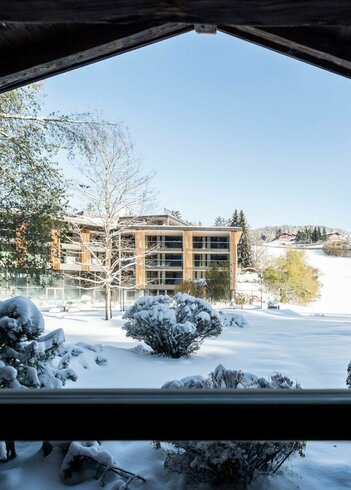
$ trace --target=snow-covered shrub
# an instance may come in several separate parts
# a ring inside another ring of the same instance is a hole
[[[192,479],[202,482],[212,482],[218,485],[225,483],[240,484],[243,489],[260,475],[268,475],[273,474],[295,453],[303,455],[305,444],[300,442],[257,442],[213,441],[172,441],[173,450],[167,450],[164,466],[167,470],[187,475]]]
[[[73,357],[77,357],[84,353],[84,349],[97,353],[101,353],[102,347],[84,343],[73,346],[65,344],[64,330],[58,329],[46,335],[42,335],[44,328],[44,319],[38,308],[28,299],[21,297],[15,297],[0,303],[0,388],[60,388],[69,380],[76,381],[77,377],[74,371],[68,367]],[[105,482],[109,473],[118,474],[127,482],[136,476],[116,467],[109,453],[101,449],[96,441],[78,443],[69,441],[55,444],[66,452],[61,471],[62,480],[66,483],[70,483],[88,479],[92,474],[99,479],[101,484]],[[0,461],[6,461],[16,456],[15,445],[14,441],[0,441]],[[51,451],[54,444],[46,440],[43,444],[44,455],[48,455]],[[101,354],[96,354],[95,361],[98,365],[106,364],[106,360]]]
[[[58,329],[46,335],[42,335],[44,328],[44,320],[40,311],[29,299],[22,297],[14,297],[0,302],[0,388],[59,388],[68,380],[75,381],[77,377],[74,371],[68,367],[70,358],[68,353],[63,354],[65,337],[62,329]],[[0,441],[0,461],[6,461],[16,456],[15,445],[14,441]],[[61,355],[62,359],[58,363],[56,358]]]
[[[182,293],[177,293],[173,298],[166,295],[150,297],[141,297],[128,309],[123,318],[127,320],[123,327],[127,331],[127,336],[143,341],[152,348],[155,353],[174,358],[178,358],[189,355],[198,349],[205,338],[219,335],[222,330],[222,324],[220,316],[216,310],[204,300]]]
[[[117,474],[118,480],[114,483],[120,485],[118,488],[129,488],[128,484],[135,480],[145,481],[145,479],[139,475],[130,472],[117,466],[113,457],[109,452],[102,448],[98,441],[44,441],[42,448],[45,456],[48,456],[54,449],[62,453],[63,457],[60,474],[62,482],[69,485],[74,485],[94,478],[99,481],[100,485],[103,486],[108,482],[115,480]]]
[[[55,363],[65,340],[63,329],[58,329],[46,335],[41,335],[44,330],[44,320],[40,311],[29,299],[22,297],[15,297],[0,303],[0,388],[18,388],[22,387],[33,388],[60,388],[68,380],[76,381],[76,375],[74,371],[68,368],[69,361],[67,357]]]
[[[232,326],[242,328],[247,326],[248,325],[243,315],[238,313],[224,313],[223,311],[222,316],[222,320],[223,326],[227,326],[232,327]]]
[[[0,321],[2,327],[6,327],[6,324],[13,325],[14,324],[13,320],[16,320],[16,324],[21,328],[22,335],[29,339],[36,338],[37,335],[43,332],[44,328],[44,319],[39,309],[28,299],[24,297],[18,296],[0,302]]]
[[[348,365],[347,369],[347,373],[346,384],[348,387],[349,388],[351,388],[351,361]]]
[[[228,483],[245,486],[250,484],[252,480],[260,475],[267,475],[275,473],[289,457],[296,453],[303,455],[305,444],[301,442],[246,442],[224,441],[168,441],[165,447],[166,455],[164,465],[169,471],[181,473],[201,482]],[[234,389],[300,389],[300,384],[295,384],[288,378],[280,374],[273,375],[270,379],[260,378],[253,374],[243,372],[239,370],[229,370],[220,365],[206,378],[199,376],[192,376],[177,380],[168,382],[163,385],[162,389],[207,389],[211,388]],[[155,446],[160,448],[160,443]]]

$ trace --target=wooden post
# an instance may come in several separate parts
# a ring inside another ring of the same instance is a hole
[[[81,261],[81,270],[84,271],[90,271],[91,261],[91,256],[90,252],[88,248],[90,241],[90,231],[88,228],[84,227],[80,232],[81,242],[82,242],[80,255]]]
[[[192,264],[193,256],[193,234],[192,230],[184,230],[183,233],[183,281],[187,281],[192,280],[192,276],[193,262]]]
[[[241,231],[231,231],[230,234],[230,249],[229,247],[230,253],[230,284],[231,300],[234,301],[235,299],[235,293],[237,286],[237,271],[238,267],[237,250],[237,246],[239,242],[241,235]]]
[[[139,230],[135,232],[135,244],[136,266],[136,289],[145,289],[146,282],[145,275],[145,231]]]
[[[57,229],[52,229],[51,234],[50,254],[50,258],[51,266],[53,270],[60,270],[60,259],[61,245],[59,233]]]

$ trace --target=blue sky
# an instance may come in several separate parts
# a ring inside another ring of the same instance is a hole
[[[252,226],[287,224],[319,224],[351,230],[350,216],[351,148],[351,81],[223,34],[213,36],[190,33],[49,79],[45,82],[48,109],[67,113],[102,109],[107,118],[121,120],[127,124],[145,169],[157,171],[154,184],[158,192],[159,208],[179,209],[185,219],[212,225],[216,215],[230,216],[235,208],[244,209]]]

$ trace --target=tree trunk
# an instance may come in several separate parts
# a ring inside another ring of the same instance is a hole
[[[105,286],[105,320],[108,320],[112,318],[112,312],[111,295],[111,291],[110,284],[107,283]]]

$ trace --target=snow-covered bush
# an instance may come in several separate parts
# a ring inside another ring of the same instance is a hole
[[[103,486],[108,482],[115,480],[117,474],[118,478],[113,488],[129,488],[129,484],[134,480],[145,481],[143,477],[119,467],[110,453],[101,447],[99,441],[44,441],[42,448],[45,456],[48,456],[53,450],[61,452],[63,459],[62,461],[60,475],[62,482],[68,485],[74,485],[94,478],[99,481],[100,485]]]
[[[44,319],[39,309],[28,299],[24,297],[18,296],[0,302],[0,317],[1,335],[6,328],[7,327],[13,329],[17,327],[15,340],[20,340],[21,337],[26,340],[30,340],[36,338],[44,329]],[[3,340],[0,337],[0,342]]]
[[[245,486],[250,484],[252,480],[260,475],[267,475],[275,473],[289,457],[296,453],[303,455],[305,444],[301,442],[246,442],[224,441],[167,441],[165,448],[166,454],[164,466],[170,471],[184,474],[200,482],[229,483]],[[280,374],[276,374],[269,379],[256,377],[256,375],[238,370],[229,370],[220,365],[206,378],[199,376],[192,376],[169,382],[163,385],[162,389],[200,389],[205,388],[240,389],[300,389],[300,384],[295,384],[288,378]],[[156,447],[160,447],[161,443],[156,443]]]
[[[182,293],[177,293],[173,298],[166,295],[150,297],[141,297],[128,309],[123,318],[127,320],[123,327],[127,331],[127,336],[143,341],[152,348],[155,353],[174,358],[178,358],[189,355],[198,349],[205,338],[219,335],[222,330],[221,316],[205,300]]]
[[[192,479],[202,482],[212,482],[218,485],[225,483],[240,484],[243,489],[260,475],[268,475],[276,473],[281,466],[295,453],[303,455],[305,444],[300,442],[257,442],[213,441],[172,441],[173,449],[167,449],[164,465],[167,470],[186,475]]]
[[[63,329],[58,329],[46,335],[41,335],[44,330],[44,320],[40,311],[29,299],[22,297],[15,297],[0,303],[0,388],[59,388],[69,380],[76,381],[76,375],[74,371],[68,368],[68,362],[54,363],[65,340]]]
[[[347,369],[347,373],[346,384],[348,387],[349,388],[351,388],[351,361],[348,365]]]
[[[247,326],[248,325],[243,315],[238,313],[224,313],[223,311],[222,316],[222,320],[223,326],[227,326],[232,327],[232,326],[242,328]]]
[[[63,329],[58,329],[46,335],[42,335],[44,328],[44,320],[40,311],[29,299],[19,296],[0,302],[0,388],[59,388],[68,380],[75,381],[77,377],[74,371],[68,367],[69,358],[62,353],[65,339]],[[6,461],[16,456],[15,445],[14,441],[0,441],[0,461]],[[61,361],[57,362],[56,358],[61,355]]]
[[[74,371],[68,367],[73,357],[78,357],[86,350],[96,353],[95,362],[100,365],[107,363],[106,359],[100,354],[103,346],[84,343],[73,345],[66,345],[63,329],[58,329],[46,335],[42,335],[44,328],[44,319],[38,308],[29,300],[23,297],[15,297],[0,303],[0,388],[60,388],[69,380],[76,381],[77,377]],[[96,441],[88,442],[62,442],[54,444],[47,441],[43,443],[44,454],[48,455],[56,444],[65,454],[61,470],[61,477],[64,482],[70,484],[85,480],[94,476],[103,485],[112,474],[118,474],[126,486],[134,478],[143,479],[116,466],[111,455],[100,447]],[[14,441],[0,441],[0,461],[6,461],[16,456]]]

